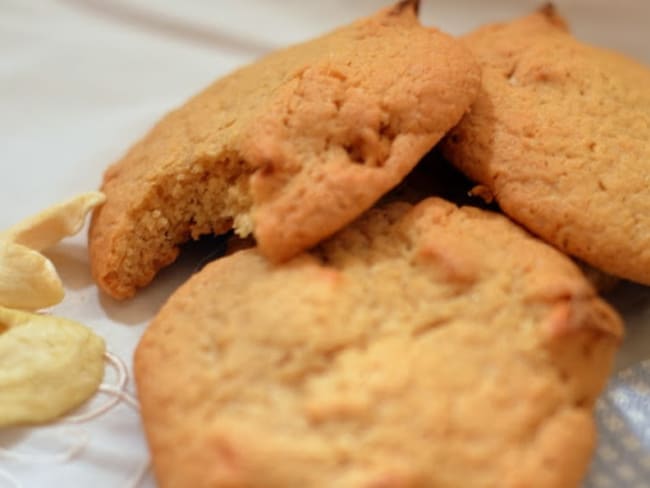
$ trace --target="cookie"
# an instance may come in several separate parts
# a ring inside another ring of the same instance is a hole
[[[486,26],[466,36],[464,40],[482,66],[482,88],[470,112],[444,142],[444,153],[456,166],[491,193],[506,214],[560,249],[610,274],[650,285],[650,102],[650,69],[622,55],[582,43],[568,33],[564,22],[550,7],[529,16],[507,23]]]
[[[441,156],[437,148],[423,158],[398,186],[382,198],[380,202],[389,203],[395,201],[406,201],[410,203],[417,203],[430,196],[436,196],[462,206],[469,205],[497,212],[502,212],[493,200],[492,193],[484,186],[475,184]],[[611,292],[621,280],[589,265],[579,260],[574,260],[588,280],[600,294]]]
[[[170,298],[143,336],[135,355],[135,373],[142,415],[160,488],[185,487],[462,487],[576,487],[587,466],[594,443],[593,404],[604,383],[620,339],[621,323],[614,311],[599,298],[570,259],[531,236],[503,216],[475,208],[461,208],[434,197],[414,206],[402,202],[372,210],[319,247],[278,266],[269,262],[255,249],[244,250],[207,265]]]
[[[430,196],[436,196],[452,202],[458,205],[469,205],[493,211],[500,212],[500,208],[493,202],[492,193],[483,186],[474,184],[448,162],[440,157],[437,150],[431,152],[421,160],[418,164],[396,188],[392,190],[379,201],[383,203],[388,203],[396,201],[405,201],[411,203],[417,203]],[[579,260],[574,259],[587,279],[600,294],[611,292],[621,280]]]
[[[319,38],[272,54],[217,81],[160,122],[118,162],[107,170],[102,187],[108,201],[94,216],[89,236],[92,271],[97,283],[114,298],[128,298],[151,281],[158,270],[176,259],[180,243],[207,233],[222,233],[232,228],[242,237],[253,234],[263,255],[278,263],[321,241],[354,219],[397,184],[446,132],[457,123],[477,95],[481,72],[467,49],[450,36],[418,24],[415,1],[406,1]]]

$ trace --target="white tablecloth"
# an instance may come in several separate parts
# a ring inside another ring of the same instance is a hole
[[[71,195],[98,187],[104,167],[116,159],[163,114],[218,77],[272,49],[311,37],[375,10],[387,3],[369,0],[316,2],[259,0],[231,1],[23,0],[0,0],[0,229]],[[122,401],[117,406],[92,421],[76,425],[56,424],[48,427],[0,430],[0,487],[79,487],[110,488],[127,485],[148,460],[137,412]],[[124,362],[130,374],[132,352],[144,328],[166,297],[188,276],[194,264],[189,256],[160,275],[152,286],[127,303],[117,303],[98,292],[89,275],[85,233],[67,240],[48,253],[59,269],[68,291],[65,301],[51,312],[87,323],[106,339],[109,349]],[[560,10],[568,17],[578,37],[615,48],[650,63],[649,4],[641,1],[557,0]],[[537,8],[539,1],[425,0],[422,12],[424,22],[460,34],[484,22],[508,18]],[[630,331],[617,365],[620,369],[650,357],[650,293],[643,287],[623,286],[614,298],[626,314]],[[152,488],[155,483],[149,474],[138,486]],[[97,405],[111,398],[100,394],[92,403]],[[116,381],[109,369],[106,382]],[[131,381],[126,390],[134,393]]]

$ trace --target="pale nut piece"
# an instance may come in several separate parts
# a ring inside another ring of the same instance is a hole
[[[62,301],[64,294],[64,289],[61,281],[52,262],[40,253],[22,245],[0,240],[0,306],[3,306],[25,310],[35,310],[52,306]]]
[[[27,218],[6,230],[0,233],[0,240],[8,241],[21,244],[35,250],[40,251],[52,246],[64,238],[78,233],[81,229],[88,213],[93,209],[105,201],[105,196],[102,192],[93,191],[84,193],[52,206],[35,215]]]
[[[0,307],[0,426],[30,424],[50,421],[68,412],[83,403],[95,393],[104,376],[104,359],[105,345],[104,340],[87,327],[73,321],[48,315],[41,315]]]

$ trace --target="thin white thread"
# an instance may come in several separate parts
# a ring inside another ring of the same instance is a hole
[[[139,411],[139,404],[136,398],[129,393],[121,389],[108,385],[100,385],[99,389],[102,393],[106,393],[114,396],[118,401],[122,401],[136,411]]]
[[[90,412],[68,417],[58,423],[79,423],[94,419],[102,415],[111,409],[121,401],[136,411],[139,411],[139,404],[136,398],[125,390],[128,379],[127,369],[123,361],[118,357],[107,351],[104,356],[117,373],[117,381],[115,385],[101,384],[97,390],[114,397]],[[89,440],[88,435],[85,431],[72,429],[68,427],[63,429],[68,432],[67,438],[78,436],[79,442],[70,445],[65,452],[52,455],[42,456],[10,451],[0,447],[0,457],[22,462],[43,464],[50,463],[61,463],[68,462],[80,453],[86,446]],[[137,488],[143,481],[150,467],[150,460],[147,459],[139,465],[135,475],[127,481],[126,488]],[[0,479],[4,479],[13,485],[13,488],[21,488],[21,484],[7,472],[0,470]]]
[[[97,390],[113,396],[110,400],[92,411],[63,419],[59,424],[80,423],[97,418],[115,406],[118,402],[123,401],[138,411],[138,403],[133,397],[124,391],[128,378],[126,366],[121,359],[107,351],[104,357],[117,372],[117,379],[116,386],[101,384]],[[72,439],[76,437],[77,441],[72,443],[64,452],[45,456],[13,451],[0,447],[0,457],[22,462],[45,463],[63,463],[72,459],[85,448],[89,440],[88,434],[82,430],[78,430],[67,427],[62,432],[58,431],[59,438]]]
[[[145,476],[149,470],[150,466],[150,460],[148,459],[141,464],[133,477],[126,482],[125,488],[138,488],[143,481]]]
[[[122,389],[107,385],[101,385],[99,389],[102,392],[110,395],[114,395],[117,399],[122,401],[136,411],[139,411],[139,404],[136,398],[135,398],[130,394]],[[147,459],[139,465],[136,473],[124,484],[125,488],[138,488],[141,484],[150,468],[150,460]]]
[[[0,469],[0,480],[4,480],[8,482],[13,488],[21,488],[22,486],[20,482],[9,473],[7,471]]]
[[[11,451],[0,447],[0,456],[10,460],[29,463],[48,464],[59,464],[67,462],[79,454],[86,446],[89,439],[87,433],[82,430],[67,427],[62,429],[68,431],[68,435],[60,437],[73,438],[76,436],[78,441],[69,445],[63,452],[49,455],[41,455],[21,452]]]
[[[81,423],[99,417],[117,405],[121,399],[119,395],[115,395],[104,404],[88,412],[72,416],[69,416],[62,421],[62,423]],[[118,376],[116,384],[114,387],[120,390],[124,390],[128,379],[128,374],[127,369],[124,363],[121,359],[110,352],[106,351],[104,355],[105,358],[116,371]],[[108,392],[103,389],[111,385],[107,385],[101,384],[98,389],[102,392]]]
[[[98,389],[102,392],[110,395],[114,395],[116,399],[123,401],[127,405],[136,411],[139,411],[139,404],[136,398],[135,398],[130,394],[122,389],[107,385],[101,385]],[[135,474],[125,483],[125,488],[137,488],[143,481],[145,476],[149,470],[150,466],[150,460],[148,459],[139,465]]]

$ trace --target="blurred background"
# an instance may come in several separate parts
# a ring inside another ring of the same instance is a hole
[[[47,202],[49,190],[54,185],[69,193],[98,183],[103,168],[129,147],[158,117],[219,76],[275,48],[306,39],[371,12],[391,2],[375,0],[332,0],[325,2],[290,0],[187,0],[0,0],[0,163],[3,169],[3,192],[28,211],[37,210]],[[559,0],[555,3],[580,38],[617,49],[649,62],[647,26],[650,10],[648,2],[637,0]],[[524,14],[542,5],[538,0],[437,0],[422,2],[422,22],[459,35],[481,24]],[[9,223],[11,210],[0,206],[0,227]],[[21,172],[11,171],[18,165],[29,170],[31,180],[27,189]],[[35,177],[46,168],[52,168],[48,178]]]

